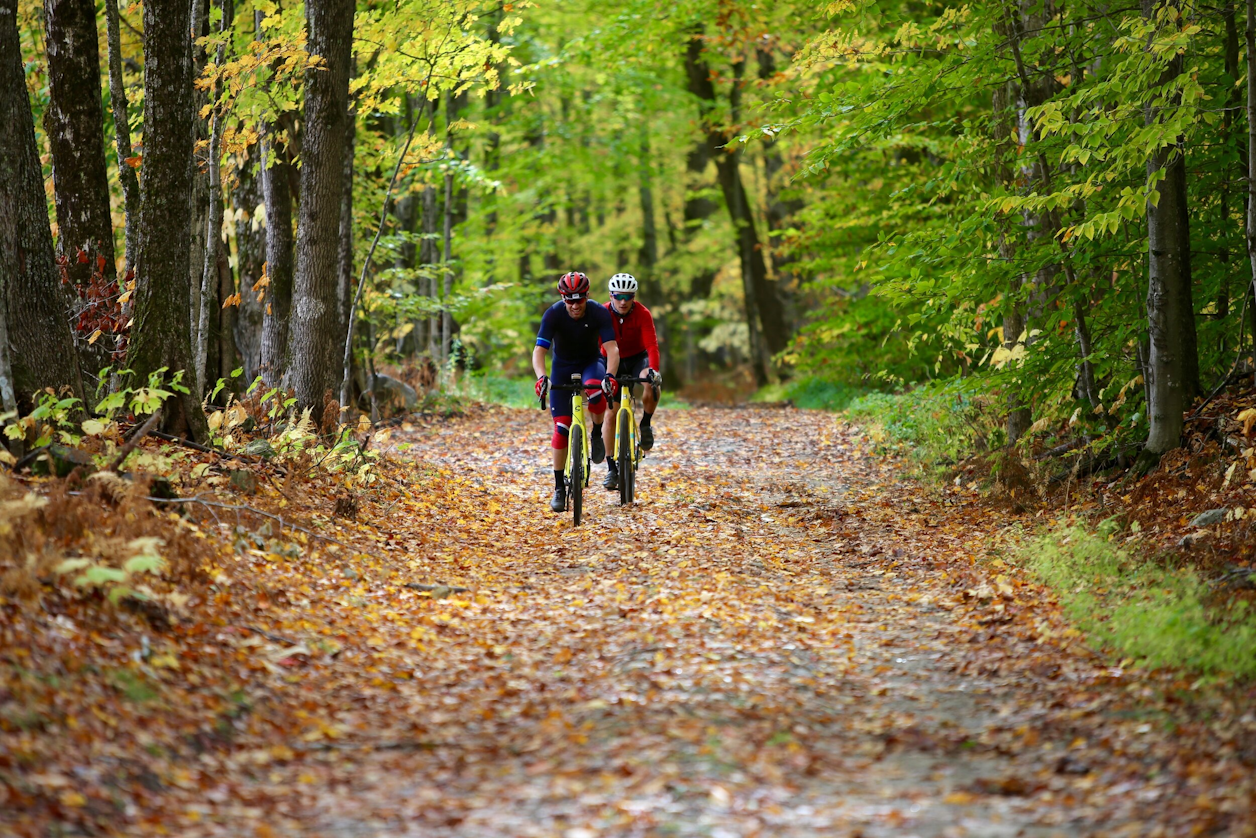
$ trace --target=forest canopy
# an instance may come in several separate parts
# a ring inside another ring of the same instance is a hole
[[[278,389],[326,429],[365,409],[394,377],[436,388],[468,375],[523,372],[537,322],[563,270],[585,270],[599,290],[615,271],[634,273],[658,323],[665,373],[673,386],[729,381],[743,388],[808,377],[863,390],[925,386],[989,404],[1001,415],[997,444],[1036,444],[1061,431],[1121,453],[1140,446],[1153,456],[1180,445],[1183,415],[1231,378],[1253,373],[1253,162],[1253,8],[1165,1],[1122,6],[1041,2],[760,4],[727,0],[577,2],[157,0],[120,6],[115,0],[0,0],[0,96],[6,157],[0,167],[0,392],[10,419],[55,396],[93,410],[111,393],[164,383],[180,396],[162,419],[167,431],[203,438],[207,400],[226,390]]]

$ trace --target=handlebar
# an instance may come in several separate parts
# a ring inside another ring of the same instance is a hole
[[[650,384],[661,388],[663,378],[657,372],[653,380],[644,377],[634,376],[615,376],[615,380],[620,386],[638,384]],[[591,388],[583,381],[572,384],[559,384],[551,381],[547,391],[565,391],[578,392]],[[546,395],[538,398],[540,409],[546,409],[547,405]]]

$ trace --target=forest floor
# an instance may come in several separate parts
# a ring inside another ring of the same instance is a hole
[[[5,486],[6,527],[38,527],[25,544],[64,555],[73,539],[162,535],[166,552],[192,556],[147,609],[121,610],[44,580],[23,592],[14,569],[0,598],[0,833],[27,836],[94,834],[205,836],[857,836],[1256,835],[1256,728],[1251,691],[1118,666],[1090,651],[1044,590],[1006,560],[1010,542],[1033,518],[998,508],[967,486],[924,487],[833,416],[781,408],[661,411],[656,448],[642,464],[636,506],[622,508],[596,472],[583,527],[549,511],[548,418],[543,412],[480,407],[463,416],[404,424],[387,443],[397,449],[374,487],[346,496],[332,481],[259,485],[243,502],[301,524],[302,533],[239,510],[157,511],[140,499],[92,488],[84,498],[38,483],[50,502],[35,511],[24,486]]]

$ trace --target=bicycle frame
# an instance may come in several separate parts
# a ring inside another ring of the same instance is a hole
[[[634,469],[639,465],[642,457],[638,427],[635,417],[635,402],[631,383],[626,386],[621,386],[621,394],[620,405],[616,413],[616,423],[613,438],[614,449],[611,455],[617,463],[620,456],[619,446],[620,442],[619,428],[623,427],[622,423],[627,422],[630,429],[630,435],[633,457],[633,465]]]
[[[569,442],[578,432],[585,442],[581,447],[582,455],[584,460],[582,473],[585,487],[589,484],[590,459],[588,426],[586,418],[587,414],[587,393],[578,373],[572,376],[573,385],[580,385],[573,394],[572,407],[572,422],[569,432],[569,441],[564,471],[569,485],[572,479],[573,467],[573,447]]]
[[[582,493],[589,486],[591,458],[587,420],[588,410],[586,386],[577,372],[572,375],[570,384],[551,384],[551,390],[568,391],[573,392],[571,425],[568,430],[568,443],[564,469],[568,498],[573,514],[574,523],[579,526],[582,515]],[[575,459],[578,449],[580,460]]]

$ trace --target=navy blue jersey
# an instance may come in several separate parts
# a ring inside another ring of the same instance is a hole
[[[555,363],[581,365],[596,360],[600,354],[600,341],[604,343],[616,340],[611,315],[604,306],[592,300],[588,300],[583,318],[576,320],[569,315],[563,302],[556,303],[544,313],[536,341],[536,345],[552,350]]]

